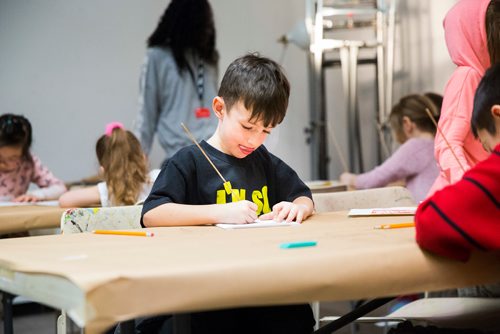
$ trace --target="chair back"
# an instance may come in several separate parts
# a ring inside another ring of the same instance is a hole
[[[76,233],[89,232],[97,229],[106,230],[115,230],[138,229],[142,228],[140,224],[140,217],[142,206],[138,205],[132,206],[107,207],[97,208],[79,208],[69,209],[64,212],[61,217],[61,229],[62,233]]]
[[[350,191],[326,193],[313,193],[313,197],[316,212],[323,212],[349,210],[354,208],[358,209],[373,208],[415,206],[416,204],[407,188],[399,186],[394,187],[389,187]]]

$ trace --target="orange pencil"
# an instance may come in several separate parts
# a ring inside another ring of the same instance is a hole
[[[400,228],[413,227],[415,226],[414,222],[409,222],[405,223],[401,223],[389,224],[384,224],[376,226],[375,225],[375,229],[389,229]]]
[[[96,234],[116,235],[135,236],[139,236],[150,237],[154,236],[154,232],[140,231],[129,231],[109,230],[94,230],[93,233]]]

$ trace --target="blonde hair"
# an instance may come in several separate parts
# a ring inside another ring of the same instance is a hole
[[[438,121],[440,114],[439,98],[442,99],[440,95],[431,93],[427,93],[424,95],[414,94],[403,97],[397,104],[393,106],[392,110],[389,116],[390,125],[394,132],[397,141],[401,143],[405,142],[407,138],[403,130],[403,117],[407,117],[416,124],[417,128],[421,131],[430,133],[435,135],[436,131],[435,125],[429,117],[426,110],[427,108],[431,113],[435,121]]]
[[[96,152],[98,160],[104,171],[104,180],[106,181],[110,202],[114,205],[132,205],[136,203],[143,187],[143,184],[148,181],[148,176],[146,160],[140,144],[137,139],[130,131],[117,127],[108,134],[101,136],[96,143]]]

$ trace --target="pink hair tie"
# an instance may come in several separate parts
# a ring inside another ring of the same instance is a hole
[[[122,123],[120,122],[111,122],[106,125],[105,131],[105,135],[109,137],[112,135],[113,130],[117,128],[124,129],[124,127]]]

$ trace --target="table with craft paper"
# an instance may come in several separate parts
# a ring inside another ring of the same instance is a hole
[[[38,229],[57,228],[60,226],[60,218],[65,209],[63,208],[53,206],[33,205],[23,205],[19,206],[4,206],[0,207],[0,235],[10,233],[24,232]]]
[[[445,289],[493,282],[500,276],[500,260],[491,254],[475,252],[470,261],[463,263],[437,257],[422,251],[414,241],[414,228],[379,230],[373,228],[381,224],[406,222],[413,217],[369,217],[349,218],[346,212],[316,214],[300,226],[229,230],[210,226],[153,228],[154,237],[144,237],[85,233],[0,240],[0,290],[23,296],[66,311],[77,324],[86,328],[86,333],[101,333],[113,323],[142,316],[166,313],[176,313],[255,305],[275,305],[318,301],[363,299]],[[317,246],[287,249],[280,248],[281,243],[315,241]]]

